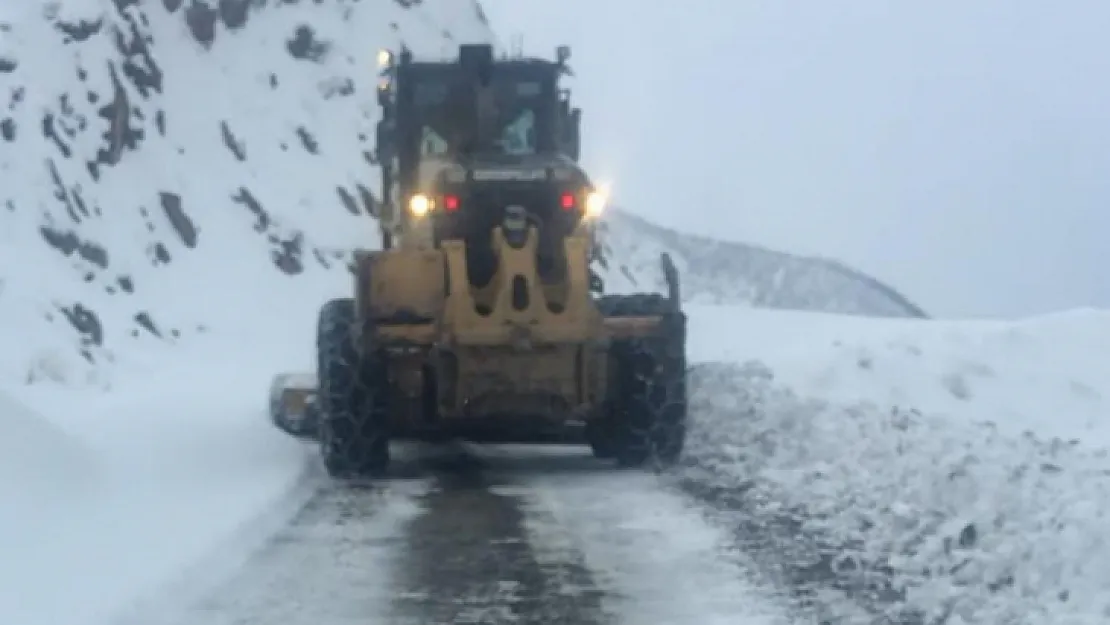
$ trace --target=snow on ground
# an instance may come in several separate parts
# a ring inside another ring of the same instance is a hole
[[[396,569],[404,557],[408,524],[425,512],[422,499],[432,487],[430,478],[391,480],[388,485],[371,489],[323,484],[285,526],[250,526],[249,532],[268,539],[263,547],[254,551],[247,559],[238,558],[233,569],[223,553],[201,560],[164,587],[163,591],[150,595],[114,625],[240,625],[244,623],[279,623],[283,625],[352,625],[358,623],[394,623],[392,610],[396,595]],[[242,538],[252,539],[244,531],[224,544],[242,554]],[[314,473],[323,474],[323,467],[316,465]]]
[[[691,359],[733,363],[701,367],[694,375],[694,420],[683,477],[717,486],[755,485],[746,500],[765,521],[790,515],[806,519],[803,529],[841,546],[838,563],[869,562],[876,568],[890,567],[889,581],[904,595],[903,606],[952,623],[1034,623],[1041,625],[1103,622],[1110,615],[1110,548],[1105,530],[1110,504],[1110,362],[1110,311],[1081,310],[1018,321],[883,321],[815,314],[703,308],[692,310]]]
[[[259,360],[228,357],[221,361],[208,358],[203,369],[194,361],[174,370],[146,376],[120,394],[22,398],[34,400],[45,417],[12,408],[13,400],[0,407],[6,427],[0,459],[4,464],[0,525],[0,622],[53,625],[101,623],[144,594],[149,593],[234,535],[239,537],[223,548],[222,559],[234,559],[264,532],[265,524],[288,514],[312,490],[305,482],[306,455],[303,446],[267,427],[264,411],[268,376],[260,373]],[[48,488],[33,477],[49,469]]]

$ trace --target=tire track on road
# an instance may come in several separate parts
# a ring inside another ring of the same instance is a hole
[[[520,497],[499,492],[499,485],[484,472],[482,463],[459,447],[455,452],[437,462],[437,486],[422,498],[426,511],[409,524],[407,548],[399,573],[400,584],[394,606],[399,616],[390,622],[408,625],[463,624],[495,625],[500,623],[601,625],[613,622],[601,608],[601,597],[580,553],[569,549],[539,559],[525,529],[525,515]]]
[[[632,625],[787,625],[804,622],[783,592],[763,576],[742,553],[738,553],[729,533],[707,521],[700,507],[666,485],[665,480],[640,470],[620,470],[592,458],[588,450],[548,447],[476,446],[473,451],[487,462],[490,475],[512,484],[497,491],[519,497],[524,509],[526,530],[533,550],[541,559],[566,553],[581,554],[595,584],[602,608],[612,614],[615,622]]]

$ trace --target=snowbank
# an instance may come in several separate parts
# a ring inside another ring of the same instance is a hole
[[[850,578],[881,571],[888,592],[885,608],[910,609],[950,623],[1093,623],[1110,617],[1110,549],[1105,530],[1110,504],[1110,362],[1110,312],[1077,311],[1016,322],[875,321],[831,316],[709,309],[696,311],[691,330],[694,354],[705,359],[758,362],[704,366],[694,376],[696,404],[685,478],[719,487],[750,486],[745,500],[756,517],[770,524],[789,516],[802,522],[801,529],[836,547],[831,574]]]
[[[702,360],[741,362],[758,359],[774,371],[777,380],[802,395],[842,404],[869,402],[880,408],[911,407],[929,414],[994,422],[998,427],[1013,431],[1033,430],[1054,436],[1088,438],[1100,444],[1110,440],[1110,310],[1075,310],[1018,321],[882,320],[859,317],[705,307],[693,308],[696,321],[690,350]]]
[[[0,393],[0,505],[0,525],[15,521],[22,511],[22,506],[44,502],[43,495],[61,496],[78,492],[88,484],[100,467],[95,455],[87,446],[5,394]],[[0,534],[6,534],[9,527],[0,527]]]
[[[4,420],[3,452],[16,451],[15,461],[0,453],[0,493],[17,486],[23,495],[16,506],[1,500],[0,537],[0,621],[28,625],[104,623],[136,600],[152,592],[198,561],[233,562],[267,534],[267,528],[291,514],[311,491],[310,458],[303,446],[268,427],[264,410],[268,373],[242,359],[229,358],[202,369],[193,362],[189,377],[151,375],[119,394],[39,398],[44,410],[66,425],[64,433],[23,417]],[[49,473],[55,488],[46,488],[35,478],[37,461]]]

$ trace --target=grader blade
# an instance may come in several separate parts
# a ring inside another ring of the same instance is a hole
[[[295,374],[284,373],[275,377],[271,385],[269,407],[269,416],[272,424],[289,435],[305,439],[314,439],[317,434],[319,412],[316,404],[317,392],[316,375],[307,373]]]

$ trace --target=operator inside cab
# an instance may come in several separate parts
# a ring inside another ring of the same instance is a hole
[[[456,155],[463,157],[506,155],[511,156],[524,156],[537,154],[536,135],[537,112],[532,102],[513,102],[505,91],[532,92],[531,85],[518,83],[505,85],[494,84],[487,75],[478,81],[458,80],[452,82],[441,106],[430,112],[421,128],[420,156],[441,156]]]

